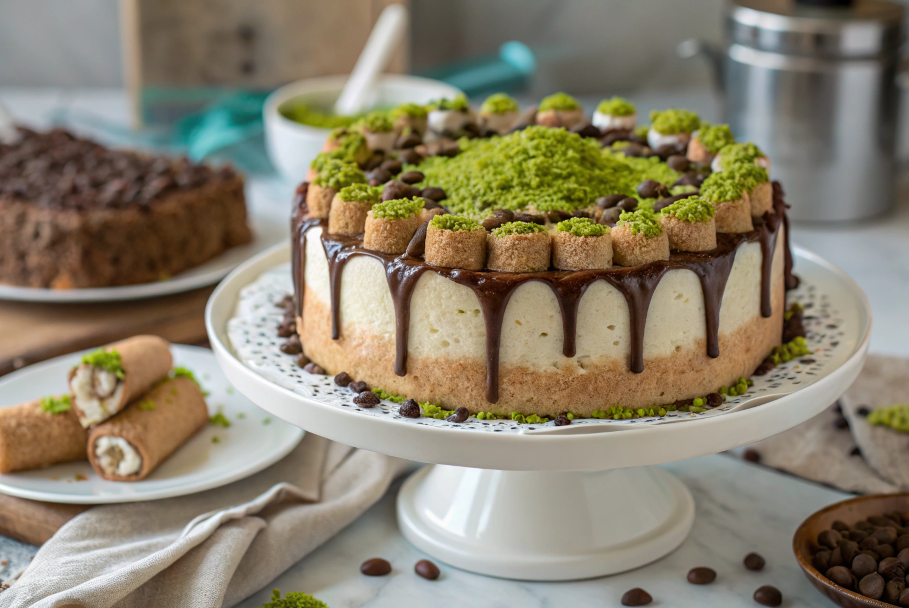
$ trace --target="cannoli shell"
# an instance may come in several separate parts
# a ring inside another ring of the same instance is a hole
[[[121,357],[121,363],[124,373],[124,390],[119,403],[110,412],[111,416],[125,408],[127,404],[148,391],[156,383],[166,377],[173,364],[168,341],[156,336],[140,335],[106,346],[105,351],[117,350]],[[84,417],[74,393],[72,397],[73,408],[80,420]],[[75,374],[76,367],[69,372],[70,382]]]
[[[208,422],[208,411],[202,391],[197,384],[188,378],[179,377],[167,381],[132,403],[120,414],[91,429],[88,440],[90,462],[95,470],[102,478],[113,481],[137,481],[144,478],[203,427]],[[108,435],[124,439],[136,449],[142,458],[142,466],[138,474],[126,476],[106,474],[95,457],[94,445],[98,438]],[[139,403],[151,402],[153,408],[141,408]]]
[[[0,409],[0,473],[40,468],[58,463],[86,459],[87,432],[79,423],[72,409],[55,415],[41,409],[40,400],[36,400]]]

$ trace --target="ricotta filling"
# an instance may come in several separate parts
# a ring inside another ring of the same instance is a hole
[[[128,476],[138,474],[142,466],[142,459],[137,450],[126,440],[120,437],[106,435],[97,439],[94,446],[96,459],[104,473],[110,475]]]
[[[469,112],[458,111],[454,110],[433,110],[428,113],[428,125],[429,129],[437,134],[441,134],[447,131],[456,132],[462,129],[473,121],[473,118]]]
[[[690,139],[691,135],[688,133],[664,134],[659,132],[652,128],[650,128],[647,134],[648,146],[655,151],[662,146],[669,145],[681,149]]]
[[[592,124],[603,131],[612,130],[623,130],[630,131],[634,129],[636,124],[636,114],[622,116],[618,116],[606,114],[596,111],[593,115],[592,120]]]
[[[116,413],[124,391],[124,384],[113,372],[84,363],[77,367],[76,372],[70,382],[70,386],[76,406],[80,414],[80,422],[86,427],[100,423]]]

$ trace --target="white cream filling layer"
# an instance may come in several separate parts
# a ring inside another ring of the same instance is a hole
[[[126,440],[120,437],[106,435],[96,439],[94,447],[96,460],[104,472],[109,475],[130,476],[140,472],[142,465],[142,458],[136,449]]]
[[[86,364],[80,364],[70,382],[70,386],[75,403],[81,414],[80,423],[86,427],[102,422],[118,411],[117,407],[121,401],[124,388],[124,383],[119,380],[114,373]]]
[[[450,110],[433,110],[428,113],[428,128],[438,134],[448,131],[454,132],[462,129],[473,121],[473,117],[470,112]]]
[[[610,360],[626,361],[631,349],[629,307],[622,293],[603,280],[590,286],[579,303],[576,357],[564,357],[562,318],[558,302],[548,285],[533,280],[520,286],[513,294],[506,309],[501,338],[500,362],[504,365],[525,365],[540,369],[584,369],[585,365]],[[419,280],[412,295],[408,352],[415,356],[441,356],[486,361],[486,325],[474,291],[428,270]],[[644,359],[667,356],[685,348],[702,345],[707,336],[702,287],[696,275],[686,268],[666,272],[653,296],[645,324]],[[359,332],[395,343],[395,314],[383,267],[377,260],[357,255],[348,261],[342,275],[340,317],[343,335]],[[761,252],[759,243],[746,243],[739,248],[725,290],[721,307],[719,333],[728,335],[760,315]],[[327,308],[330,302],[327,262],[317,228],[307,232],[305,284]],[[772,285],[778,285],[782,278],[783,235],[779,235],[772,268]]]
[[[519,114],[515,111],[509,111],[511,112],[485,114],[481,116],[482,127],[494,131],[500,134],[504,134],[508,132],[517,120]]]
[[[681,148],[690,141],[691,135],[688,133],[664,134],[650,128],[648,132],[647,137],[649,147],[655,151],[662,146],[669,145]]]
[[[592,124],[603,131],[610,130],[626,130],[630,131],[634,129],[636,124],[636,114],[621,116],[610,115],[595,111],[592,117]]]

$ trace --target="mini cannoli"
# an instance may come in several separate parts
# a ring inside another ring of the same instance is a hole
[[[336,194],[331,204],[328,227],[329,233],[350,236],[363,235],[367,214],[372,206],[380,201],[382,188],[370,186],[363,184],[355,184],[344,188]]]
[[[396,199],[387,201],[374,205],[367,215],[365,225],[363,246],[368,249],[384,253],[397,255],[405,252],[417,228],[422,224],[421,213],[425,203],[424,199],[416,197],[411,199]]]
[[[662,226],[661,219],[648,209],[640,209],[632,213],[622,213],[618,222],[611,232],[613,247],[614,261],[622,266],[631,267],[656,261],[669,259],[669,244],[668,237]]]
[[[71,406],[70,395],[59,395],[0,409],[0,473],[40,468],[59,463],[86,459],[87,432],[80,424]]]
[[[437,215],[428,223],[424,255],[426,263],[435,266],[450,268],[460,268],[476,271],[482,270],[486,260],[486,231],[477,221],[466,217],[454,215]]]
[[[155,383],[165,378],[173,363],[167,340],[154,336],[136,336],[84,355],[80,364],[70,370],[69,379],[73,409],[80,423],[86,428],[101,423],[126,407],[128,403],[149,390]]]
[[[474,117],[470,109],[467,97],[460,95],[451,100],[443,99],[431,103],[428,108],[428,130],[437,136],[456,134],[474,122]]]
[[[488,97],[481,106],[480,113],[480,125],[483,130],[495,132],[501,135],[509,132],[517,120],[519,115],[519,107],[517,101],[512,97],[504,93],[497,93]]]
[[[714,173],[718,173],[730,168],[739,163],[753,163],[765,169],[769,175],[770,169],[770,162],[768,157],[759,149],[757,145],[751,142],[729,144],[724,147],[716,154],[711,164],[711,169]]]
[[[655,151],[664,146],[670,146],[681,152],[685,150],[689,142],[692,133],[700,127],[700,120],[697,114],[691,111],[683,109],[669,109],[662,111],[651,111],[651,125],[647,133],[648,146]]]
[[[550,127],[561,127],[569,129],[585,121],[583,108],[577,100],[570,95],[560,92],[549,96],[541,100],[536,116],[537,124]]]
[[[731,178],[738,180],[743,184],[748,194],[752,218],[758,218],[769,212],[773,213],[773,189],[767,171],[754,163],[746,162],[735,164],[724,172],[729,174]]]
[[[339,128],[333,130],[323,145],[322,152],[332,158],[361,165],[365,164],[369,159],[371,155],[367,140],[363,133],[352,129]]]
[[[514,220],[494,229],[487,237],[488,268],[493,271],[508,272],[538,272],[549,270],[551,255],[551,238],[544,225]]]
[[[554,267],[561,270],[605,269],[612,267],[613,249],[609,226],[595,223],[590,218],[572,218],[558,223],[552,241],[552,258]]]
[[[715,206],[717,211],[715,219],[717,232],[724,233],[741,233],[750,232],[753,228],[750,199],[745,184],[729,172],[713,173],[702,183],[699,194],[701,198]]]
[[[113,481],[137,481],[146,477],[175,451],[206,425],[209,417],[202,390],[194,380],[188,377],[178,376],[161,384],[132,404],[119,415],[93,428],[88,435],[88,455],[91,465],[102,478]]]
[[[428,112],[425,106],[414,103],[405,103],[396,107],[390,111],[389,116],[393,122],[395,131],[399,135],[403,134],[407,131],[422,136],[426,132]]]
[[[355,125],[365,137],[368,147],[371,152],[387,152],[393,149],[397,136],[392,121],[385,112],[370,112]]]
[[[687,152],[688,161],[702,165],[710,164],[716,155],[723,147],[735,143],[735,139],[728,124],[712,125],[704,122],[698,130],[693,133]]]
[[[615,96],[610,99],[601,101],[593,115],[592,120],[592,124],[604,132],[616,130],[632,132],[635,129],[637,116],[635,107],[628,100]]]
[[[696,195],[677,201],[662,209],[661,213],[663,226],[668,236],[670,249],[681,251],[708,251],[716,248],[717,244],[716,235],[716,207]]]
[[[332,199],[341,189],[354,184],[366,184],[367,180],[365,174],[355,163],[329,158],[322,163],[317,176],[313,179],[308,188],[306,202],[309,217],[318,218],[328,218]]]

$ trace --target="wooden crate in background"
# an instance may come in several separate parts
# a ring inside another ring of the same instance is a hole
[[[352,69],[374,23],[385,6],[401,0],[200,0],[120,0],[125,78],[132,102],[135,124],[140,125],[144,113],[147,117],[149,100],[171,100],[173,113],[180,114],[182,101],[187,107],[198,106],[220,89],[268,90],[287,82],[308,77],[347,73]],[[407,47],[406,43],[392,62],[390,72],[406,71]]]

